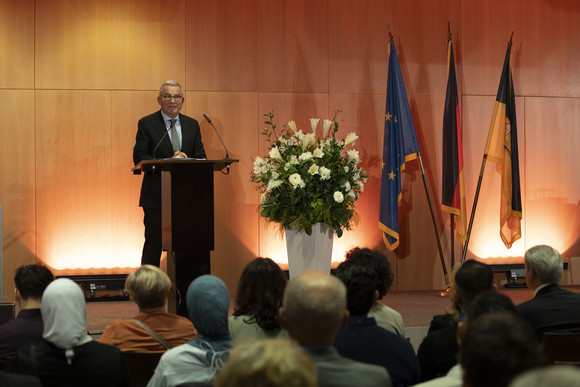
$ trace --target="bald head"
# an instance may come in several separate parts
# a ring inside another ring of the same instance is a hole
[[[280,310],[280,316],[283,327],[287,329],[291,337],[304,346],[313,346],[332,345],[335,335],[344,324],[348,316],[346,308],[346,288],[340,280],[328,274],[317,271],[306,271],[292,278],[289,282],[284,292],[283,306]]]

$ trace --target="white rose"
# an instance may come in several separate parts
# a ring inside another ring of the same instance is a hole
[[[299,156],[299,160],[303,161],[308,160],[310,160],[312,157],[312,153],[310,152],[304,152]]]
[[[305,183],[303,181],[301,177],[298,173],[296,173],[289,176],[289,181],[293,187],[294,189],[299,188],[303,188],[305,187]]]
[[[339,191],[335,191],[333,195],[334,199],[337,203],[342,203],[344,200],[344,195]]]
[[[321,180],[329,180],[330,178],[331,173],[330,169],[329,169],[325,167],[320,167],[319,172]]]

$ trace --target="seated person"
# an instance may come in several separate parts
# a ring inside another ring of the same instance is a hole
[[[451,325],[428,333],[421,343],[417,353],[421,369],[421,378],[423,382],[446,374],[457,362],[457,354],[459,349],[457,341],[457,321]],[[494,289],[493,278],[493,272],[489,266],[481,262],[474,260],[467,260],[460,266],[455,275],[454,286],[451,290],[458,309],[461,313],[465,312],[468,308],[472,299],[480,292]]]
[[[280,387],[317,387],[316,369],[312,361],[306,353],[298,348],[291,340],[280,338],[270,338],[243,342],[236,345],[225,365],[216,377],[215,387],[238,387],[257,386]]]
[[[282,303],[282,299],[287,280],[283,272],[275,262],[268,258],[256,258],[245,267],[240,279],[233,316],[229,317],[229,328],[233,341],[242,338],[263,338],[281,335],[288,337],[286,331],[281,331],[278,315],[278,311]]]
[[[216,373],[223,365],[229,353],[232,343],[228,328],[228,316],[230,304],[228,289],[221,279],[211,275],[202,275],[194,280],[188,288],[186,299],[188,312],[191,320],[197,329],[198,334],[196,338],[187,343],[167,351],[161,358],[153,376],[147,386],[152,387],[160,386],[167,387],[186,385],[205,386],[211,386]]]
[[[44,387],[89,386],[129,386],[128,372],[119,349],[93,341],[86,333],[86,311],[85,298],[79,286],[68,278],[60,278],[49,284],[44,293],[42,299],[41,311],[44,323],[43,341],[19,349],[15,357],[12,368],[14,372],[37,376]]]
[[[401,337],[405,337],[404,325],[402,315],[397,311],[378,301],[383,299],[392,285],[393,277],[389,262],[384,254],[366,248],[355,248],[346,253],[346,259],[355,262],[362,268],[366,268],[368,272],[373,274],[376,285],[377,296],[374,300],[370,310],[367,316],[375,318],[377,325]]]
[[[36,264],[32,264],[19,267],[16,271],[14,279],[15,285],[15,298],[20,307],[20,311],[15,319],[9,321],[0,327],[0,357],[4,357],[14,355],[19,348],[42,340],[43,324],[41,313],[41,301],[43,293],[46,288],[53,280],[53,275],[47,267]]]
[[[517,311],[532,327],[540,337],[546,332],[580,332],[580,294],[560,288],[558,283],[562,276],[563,264],[562,258],[558,251],[549,246],[539,245],[531,248],[525,253],[524,262],[526,283],[528,287],[534,291],[534,298],[517,305]]]
[[[485,314],[469,322],[462,339],[459,361],[463,371],[463,387],[507,387],[514,378],[525,371],[538,367],[543,363],[540,346],[535,333],[525,321],[512,312],[494,312],[496,313]]]
[[[363,363],[341,356],[333,345],[338,331],[344,327],[349,317],[349,312],[346,308],[346,289],[343,283],[335,277],[320,271],[304,271],[291,279],[286,287],[283,300],[283,305],[279,310],[282,327],[286,328],[291,338],[297,341],[302,348],[311,358],[316,366],[318,387],[342,387],[363,386],[368,387],[379,386],[383,387],[392,386],[390,376],[384,367]]]
[[[168,276],[159,268],[151,265],[143,265],[126,279],[126,290],[135,301],[138,306],[140,313],[132,320],[125,320],[117,319],[107,326],[99,342],[117,347],[123,351],[140,352],[163,352],[173,347],[186,343],[195,337],[196,331],[189,319],[173,314],[167,313],[165,309],[168,295],[171,288],[171,282]],[[147,327],[165,342],[161,343],[147,331]]]
[[[334,341],[334,345],[340,355],[360,362],[382,366],[387,370],[391,378],[393,387],[403,387],[415,385],[420,379],[420,370],[418,361],[413,348],[410,342],[379,326],[373,317],[366,317],[375,298],[376,286],[373,276],[362,266],[358,262],[351,260],[346,260],[339,265],[336,271],[336,276],[346,285],[347,295],[347,308],[350,314],[346,327],[338,332]]]

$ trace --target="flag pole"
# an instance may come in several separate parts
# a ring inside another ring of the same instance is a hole
[[[448,272],[446,266],[439,234],[435,215],[430,194],[427,181],[420,152],[417,153],[421,171],[422,177],[429,206],[434,229],[438,247],[440,259],[444,275],[446,286],[450,285]]]
[[[480,191],[484,172],[487,159],[491,138],[491,129],[488,136],[484,153],[482,163],[475,195],[467,233],[466,240],[463,249],[462,258],[461,262],[464,262],[466,258],[469,242],[473,224]],[[508,48],[512,47],[513,30],[508,43]],[[492,123],[494,122],[497,112],[494,108],[494,115],[493,113]]]
[[[453,269],[455,263],[454,254],[454,214],[450,213],[450,245],[451,245],[450,249],[451,253],[450,262],[450,268]],[[450,23],[448,20],[448,44],[452,39],[452,35],[450,27]]]

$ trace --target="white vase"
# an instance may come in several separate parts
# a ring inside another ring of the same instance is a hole
[[[285,231],[290,278],[306,270],[316,270],[330,273],[334,234],[334,230],[325,223],[318,223],[312,226],[312,234],[308,235],[303,231],[298,232],[287,229]]]

